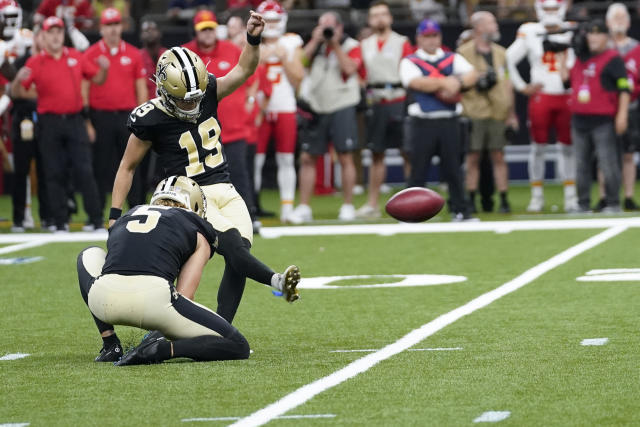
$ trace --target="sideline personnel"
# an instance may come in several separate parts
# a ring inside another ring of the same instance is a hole
[[[117,168],[125,149],[129,134],[126,124],[129,113],[137,106],[148,100],[148,92],[146,84],[146,73],[139,50],[132,45],[122,40],[122,20],[120,12],[114,8],[107,8],[102,13],[100,23],[101,40],[92,45],[84,54],[82,66],[85,73],[93,73],[98,67],[97,62],[100,57],[106,58],[110,63],[105,83],[100,85],[84,80],[83,89],[84,114],[89,116],[90,120],[87,124],[90,138],[95,141],[93,145],[93,166],[99,193],[100,207],[104,210],[106,195],[110,192]],[[145,203],[145,193],[140,174],[136,173],[133,180],[132,189],[129,194],[128,201],[130,207]]]
[[[81,54],[73,48],[64,47],[64,24],[61,19],[54,16],[46,19],[42,25],[44,49],[40,54],[31,57],[19,72],[12,84],[20,84],[27,90],[34,85],[38,93],[37,104],[37,111],[39,118],[39,135],[38,144],[42,154],[45,174],[47,181],[49,202],[55,222],[56,230],[60,232],[67,231],[69,215],[67,203],[67,166],[71,164],[75,179],[80,185],[84,206],[89,218],[89,222],[96,229],[104,228],[102,211],[99,204],[97,189],[91,164],[91,155],[88,137],[82,114],[81,79],[88,78],[97,84],[104,82],[109,64],[106,58],[98,61],[99,67],[90,74],[85,74],[81,69]]]

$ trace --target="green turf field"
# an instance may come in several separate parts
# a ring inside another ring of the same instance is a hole
[[[138,425],[228,425],[287,397],[288,408],[281,402],[247,420],[278,426],[370,426],[470,425],[488,410],[509,413],[499,425],[530,426],[637,425],[640,415],[640,364],[637,301],[640,297],[640,280],[586,283],[575,279],[595,269],[639,268],[637,245],[640,235],[639,222],[628,214],[616,217],[623,226],[588,250],[579,245],[604,232],[605,228],[496,232],[407,233],[384,236],[374,234],[335,236],[320,232],[316,235],[267,239],[256,236],[253,253],[279,271],[291,263],[299,264],[304,278],[365,275],[369,278],[325,280],[336,288],[301,289],[301,300],[291,305],[271,295],[268,288],[250,281],[234,324],[247,338],[254,352],[247,361],[197,363],[181,360],[152,366],[116,367],[92,362],[102,343],[79,293],[75,268],[76,254],[90,243],[53,243],[0,255],[0,260],[15,257],[45,257],[30,264],[0,265],[2,293],[0,357],[20,353],[30,355],[16,360],[0,360],[0,423],[29,423],[33,426]],[[383,348],[398,349],[403,337],[424,325],[437,325],[449,313],[516,278],[525,282],[520,288],[458,318],[410,346],[386,357]],[[195,300],[215,309],[217,288],[224,263],[217,255],[207,267]],[[464,281],[431,286],[389,287],[406,275],[463,275]],[[486,215],[483,219],[524,219],[527,191],[513,191],[514,215]],[[317,218],[330,222],[341,199],[323,197],[314,207]],[[124,345],[135,345],[145,332],[117,327]],[[570,248],[584,248],[551,266],[548,261]],[[582,346],[582,339],[607,338],[603,346]],[[537,277],[529,270],[538,265],[547,268]],[[266,203],[272,210],[278,206],[275,194]],[[367,361],[380,355],[378,364],[367,365]],[[317,389],[299,389],[316,381]],[[388,287],[360,287],[386,283]]]

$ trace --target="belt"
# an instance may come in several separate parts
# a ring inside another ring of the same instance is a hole
[[[48,117],[52,117],[64,119],[70,119],[72,118],[81,117],[81,112],[76,112],[78,113],[66,113],[62,114],[56,113],[43,113],[39,114],[39,117],[44,118]]]
[[[367,90],[368,89],[396,89],[403,88],[402,84],[398,82],[399,83],[371,83],[366,85]]]

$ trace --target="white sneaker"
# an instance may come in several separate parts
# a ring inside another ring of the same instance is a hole
[[[356,217],[362,219],[376,219],[381,217],[381,213],[379,209],[368,204],[366,204],[361,207],[355,212]]]
[[[580,209],[578,203],[577,197],[572,197],[566,198],[565,196],[564,205],[564,209],[566,213],[575,213],[579,212]]]
[[[527,212],[541,212],[544,206],[544,198],[542,197],[532,197],[530,202],[527,208]]]
[[[387,184],[383,183],[380,187],[380,193],[383,194],[387,194],[392,192],[393,190],[393,188]]]
[[[312,215],[312,211],[309,205],[300,204],[290,214],[286,219],[286,221],[295,224],[300,224],[306,222],[310,222],[313,220]]]
[[[289,203],[283,203],[282,205],[281,203],[280,214],[280,220],[282,223],[286,223],[288,218],[292,213],[294,209],[293,210],[293,205]]]
[[[25,231],[25,227],[21,226],[12,225],[10,231],[13,233],[24,233]]]
[[[23,227],[26,229],[33,229],[35,225],[34,222],[30,208],[25,208],[25,214],[23,222]]]
[[[343,204],[340,209],[338,217],[339,220],[344,221],[351,221],[355,219],[356,217],[356,212],[354,206],[351,204]]]

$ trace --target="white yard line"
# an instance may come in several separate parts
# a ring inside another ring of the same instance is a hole
[[[590,229],[607,228],[619,226],[631,227],[640,227],[640,217],[627,217],[623,218],[600,218],[553,220],[498,221],[464,222],[429,222],[414,224],[405,223],[387,224],[356,224],[316,226],[263,227],[259,234],[264,238],[273,238],[293,236],[353,235],[370,234],[387,235],[421,233],[477,232],[486,232],[507,233],[513,231],[548,230],[581,229]]]
[[[452,347],[450,348],[425,348],[409,349],[406,351],[452,351],[463,350],[463,347]],[[356,349],[350,350],[342,349],[340,350],[334,350],[329,353],[344,353],[365,352],[375,352],[380,350],[378,349]]]
[[[0,248],[0,255],[3,255],[14,252],[41,246],[49,243],[49,240],[43,239],[41,240],[36,240],[20,243],[5,247]]]
[[[368,370],[380,362],[410,348],[454,322],[525,286],[546,273],[625,231],[628,227],[624,225],[619,225],[608,229],[576,245],[571,247],[526,271],[512,280],[431,321],[412,331],[397,341],[373,353],[360,358],[341,369],[329,375],[304,386],[296,390],[277,401],[255,412],[233,424],[233,426],[258,426],[263,425],[310,400],[315,396],[335,386]]]
[[[601,346],[607,344],[609,340],[608,338],[593,338],[591,339],[584,339],[581,341],[581,345],[584,346]]]
[[[337,416],[334,414],[311,414],[309,415],[285,415],[277,417],[277,419],[307,419],[330,418],[334,418]],[[183,422],[224,421],[229,421],[240,420],[242,417],[214,417],[210,418],[188,418],[180,420]]]
[[[507,419],[511,415],[511,411],[487,411],[480,415],[480,416],[473,420],[474,423],[487,422],[498,422]]]
[[[0,361],[16,360],[30,356],[30,354],[22,353],[14,353],[12,354],[7,354],[1,357],[0,356]]]

